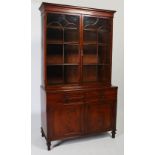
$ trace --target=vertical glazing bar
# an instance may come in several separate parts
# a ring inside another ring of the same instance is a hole
[[[96,68],[96,81],[98,82],[99,81],[98,78],[98,74],[99,64],[99,60],[98,47],[99,44],[98,43],[99,40],[98,35],[98,28],[96,31],[96,34],[97,32],[96,37],[97,41],[95,42],[97,43],[96,46],[96,53],[97,51],[96,55],[97,59],[97,62],[96,65],[97,63]]]
[[[47,57],[47,50],[46,52],[47,48],[47,41],[46,43],[47,37],[47,33],[46,35],[47,31],[47,13],[43,13],[42,15],[43,21],[43,51],[44,55],[43,53],[44,57],[43,59],[44,63],[43,61],[44,65],[44,85],[47,85],[48,84],[47,69],[47,65],[46,63],[47,59],[46,61]]]
[[[82,14],[80,17],[80,73],[79,80],[81,84],[82,82],[83,68],[83,31],[84,27],[83,22],[84,19]]]
[[[62,44],[63,48],[63,62],[62,66],[63,78],[63,83],[65,83],[65,76],[64,78],[65,74],[65,72],[64,74],[65,70],[65,64],[64,66],[65,61],[65,57],[64,59],[65,56],[64,45],[65,47],[64,42],[64,28],[62,28],[63,34],[63,46]]]
[[[112,68],[112,53],[113,39],[113,18],[111,18],[110,21],[110,35],[109,33],[110,39],[109,37],[110,41],[110,44],[108,46],[110,45],[110,47],[108,47],[109,52],[108,50],[109,53],[110,51],[110,59],[109,57],[110,61],[110,72],[109,83],[111,86],[111,82]]]

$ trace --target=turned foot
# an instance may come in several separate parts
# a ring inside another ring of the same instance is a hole
[[[42,127],[41,129],[41,133],[42,137],[45,137],[44,134]]]
[[[51,142],[49,141],[47,141],[47,147],[48,151],[51,150]]]
[[[112,133],[112,138],[115,138],[116,130],[113,130]]]

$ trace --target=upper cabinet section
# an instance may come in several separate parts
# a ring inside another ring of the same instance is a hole
[[[90,83],[101,83],[104,85],[111,85],[111,73],[112,41],[113,15],[115,11],[85,8],[54,4],[42,3],[40,9],[42,13],[42,29],[43,55],[42,59],[43,65],[42,72],[44,77],[44,81],[43,81],[46,86],[57,85],[75,84]]]

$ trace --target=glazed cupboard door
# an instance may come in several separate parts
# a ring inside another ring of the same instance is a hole
[[[83,46],[83,57],[82,61],[83,67],[83,82],[102,82],[106,84],[110,83],[110,77],[111,71],[110,59],[111,47],[112,21],[110,18],[104,18],[92,16],[85,16],[87,15],[83,16],[83,43],[82,48]]]
[[[78,15],[67,14],[57,13],[47,13],[46,34],[46,73],[47,85],[63,84],[78,83],[79,81],[79,75],[80,69],[79,71],[80,59],[80,54],[79,56],[80,48],[79,50],[80,44],[80,16]]]

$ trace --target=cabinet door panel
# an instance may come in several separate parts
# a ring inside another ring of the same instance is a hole
[[[83,22],[83,55],[82,60],[83,58],[83,82],[101,82],[106,84],[104,85],[108,85],[110,84],[111,72],[110,61],[111,57],[110,54],[111,38],[112,20],[109,18],[104,18],[92,16],[84,15]]]
[[[47,45],[46,50],[46,54],[47,72],[46,70],[47,84],[50,85],[61,84],[65,84],[78,83],[80,79],[80,15],[78,14],[75,15],[62,13],[49,13],[47,14],[46,33],[47,31],[46,38]]]
[[[88,105],[87,110],[87,133],[91,133],[100,132],[104,131],[109,130],[112,128],[112,108],[111,104],[103,104],[105,105],[97,104],[95,105],[91,104],[93,105]]]
[[[82,127],[83,113],[83,109],[82,105],[64,105],[64,106],[57,108],[55,108],[52,112],[52,119],[53,121],[51,122],[53,131],[53,133],[52,133],[55,138],[62,138],[76,136],[82,134]]]

